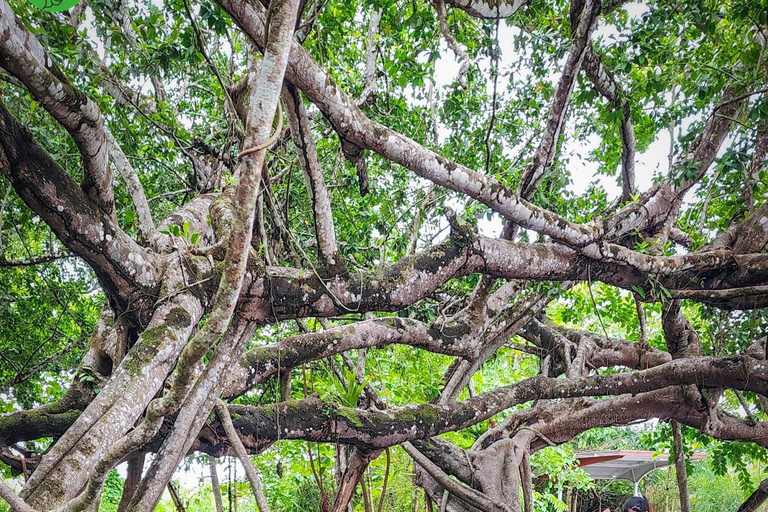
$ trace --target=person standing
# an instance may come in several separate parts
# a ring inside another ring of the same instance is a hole
[[[645,497],[641,496],[634,496],[625,502],[622,508],[622,512],[651,512],[650,506],[648,501]],[[607,508],[602,512],[611,512],[611,510]]]

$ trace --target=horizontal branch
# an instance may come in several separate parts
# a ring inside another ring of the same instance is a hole
[[[475,350],[459,333],[435,329],[417,320],[395,317],[388,317],[364,321],[319,332],[290,337],[277,344],[257,347],[243,354],[238,366],[233,372],[225,396],[230,397],[238,396],[275,373],[293,368],[303,363],[352,350],[379,347],[395,344],[405,344],[437,353],[465,357],[473,357]]]
[[[580,432],[597,426],[620,425],[641,418],[675,419],[723,439],[750,439],[763,445],[768,443],[768,423],[749,424],[735,417],[720,415],[714,431],[708,426],[707,413],[685,408],[680,386],[692,384],[702,387],[723,387],[751,391],[764,395],[768,393],[768,369],[763,361],[744,356],[723,358],[703,357],[680,359],[646,370],[569,379],[534,377],[478,395],[465,401],[439,405],[423,404],[395,407],[384,411],[348,408],[314,397],[263,406],[229,405],[234,424],[250,452],[259,452],[279,439],[298,439],[355,445],[367,449],[379,449],[405,442],[428,438],[474,425],[514,406],[534,400],[615,395],[619,398],[593,401],[564,402],[556,407],[577,409],[561,416],[554,414],[551,427],[540,429],[552,442],[564,442]],[[191,449],[217,455],[228,453],[225,435],[217,423],[206,425]],[[30,426],[56,418],[60,420],[59,430],[65,430],[75,412],[62,413],[43,419],[29,416]],[[17,440],[34,438],[23,429]],[[37,425],[39,435],[56,435],[53,431],[42,432]],[[484,436],[484,442],[491,443],[497,436]],[[158,445],[159,440],[148,444],[149,450]],[[679,404],[668,408],[669,403]]]
[[[438,405],[422,404],[391,408],[384,411],[353,409],[322,400],[315,397],[259,407],[249,406],[230,406],[235,425],[244,437],[244,444],[253,451],[259,451],[279,439],[298,439],[349,444],[369,449],[380,449],[416,439],[423,439],[474,425],[514,406],[534,400],[647,393],[672,386],[692,384],[703,387],[724,387],[755,392],[764,395],[768,393],[768,366],[763,361],[744,356],[722,358],[700,357],[677,360],[646,370],[609,375],[600,375],[571,379],[560,379],[537,376],[475,396],[465,401]]]
[[[510,17],[523,7],[529,4],[531,0],[446,0],[447,4],[463,10],[472,16],[484,19],[497,19]]]
[[[648,256],[622,261],[620,246],[610,245],[602,260],[597,262],[559,244],[535,243],[515,243],[474,234],[459,226],[447,240],[421,252],[379,269],[361,272],[326,280],[310,271],[279,267],[267,267],[265,276],[253,276],[242,298],[244,314],[257,321],[268,321],[313,316],[326,317],[349,313],[363,313],[371,311],[397,311],[429,296],[450,279],[479,272],[497,278],[543,281],[599,281],[629,290],[641,288],[648,301],[662,300],[665,290],[724,290],[764,284],[768,278],[768,254],[734,255],[727,251],[712,251],[679,256]],[[751,296],[733,293],[737,296],[724,299],[716,297],[711,301],[721,307],[759,307],[762,303]],[[701,302],[710,302],[706,297],[701,297]]]

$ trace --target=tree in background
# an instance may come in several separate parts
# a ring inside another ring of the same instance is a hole
[[[4,176],[1,213],[0,384],[7,400],[0,421],[0,458],[14,474],[29,476],[19,494],[0,482],[0,495],[17,511],[96,510],[112,468],[127,460],[120,510],[151,511],[188,453],[241,457],[262,512],[268,507],[261,487],[292,467],[279,458],[263,477],[247,461],[273,446],[293,446],[295,461],[307,458],[323,510],[344,511],[360,486],[365,510],[382,509],[372,498],[369,464],[383,465],[398,445],[413,459],[414,484],[445,511],[530,511],[534,507],[531,454],[597,428],[654,419],[675,421],[722,452],[718,460],[739,470],[768,444],[768,365],[764,309],[768,296],[766,35],[766,9],[756,1],[651,2],[641,6],[614,1],[438,0],[430,2],[255,0],[84,1],[64,13],[47,13],[21,0],[0,0],[0,170]],[[442,87],[435,69],[452,54],[459,66],[454,82]],[[764,482],[741,510],[755,510],[766,497]]]

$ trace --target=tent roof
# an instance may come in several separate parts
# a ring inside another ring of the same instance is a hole
[[[646,474],[655,469],[664,467],[668,465],[668,453],[659,454],[654,458],[654,451],[626,450],[616,450],[612,451],[582,452],[577,454],[579,464],[593,479],[626,480],[637,484]],[[690,460],[701,460],[707,457],[705,453],[694,453]]]

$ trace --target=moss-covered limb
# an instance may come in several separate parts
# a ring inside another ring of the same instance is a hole
[[[422,438],[439,433],[444,425],[438,425],[440,418],[432,405],[397,408],[390,411],[363,410],[339,406],[314,397],[302,400],[294,400],[268,406],[259,407],[230,405],[230,409],[235,427],[242,435],[244,443],[250,449],[260,449],[268,442],[283,439],[302,439],[350,444],[369,449],[376,449],[394,445],[413,438]]]
[[[535,377],[476,396],[466,401],[442,405],[424,404],[394,408],[384,411],[347,408],[314,397],[258,407],[230,405],[229,412],[245,446],[252,452],[258,452],[279,439],[298,439],[349,444],[368,449],[378,449],[408,441],[430,438],[441,433],[471,426],[515,405],[537,399],[591,396],[622,395],[615,398],[596,400],[574,400],[561,403],[550,410],[539,408],[532,412],[532,417],[544,418],[547,424],[539,429],[553,442],[566,441],[580,432],[597,426],[616,425],[647,417],[674,418],[697,428],[706,428],[708,411],[697,411],[694,405],[685,408],[683,398],[675,398],[680,385],[726,386],[765,394],[768,390],[768,372],[765,362],[746,357],[732,358],[699,357],[674,361],[643,371],[569,379]],[[750,424],[737,418],[721,415],[716,436],[726,439],[752,439],[762,443],[768,442],[768,423]],[[224,432],[215,423],[196,442],[194,449],[220,455],[227,452]],[[521,423],[517,421],[504,425],[515,430]],[[491,443],[500,437],[486,436],[486,441]],[[531,414],[525,414],[520,421],[530,421]],[[668,403],[680,404],[674,407],[666,407]]]
[[[108,164],[108,154],[104,120],[97,105],[71,84],[54,63],[51,56],[37,39],[15,15],[9,4],[4,0],[0,0],[0,66],[21,81],[46,110],[68,131],[77,144],[83,157],[85,173],[83,188],[90,200],[112,221],[115,217],[114,192],[112,186],[112,174]]]
[[[213,227],[221,242],[226,242],[226,253],[221,277],[206,322],[194,335],[181,352],[173,376],[171,389],[163,397],[152,402],[145,420],[156,425],[146,427],[148,433],[154,431],[164,416],[178,410],[192,387],[198,363],[225,332],[235,309],[247,268],[254,223],[255,207],[261,180],[261,170],[266,152],[262,150],[246,156],[238,167],[239,181],[234,190],[230,187],[213,200],[210,211],[215,221]],[[268,135],[277,101],[267,95],[256,104],[250,106],[258,112],[250,112],[246,128],[246,144],[253,145]],[[255,86],[251,91],[251,96],[260,96],[266,92],[256,87],[270,88],[266,76],[271,70],[271,63],[265,62],[257,69],[251,68],[248,75],[255,79],[249,82]]]
[[[742,356],[726,358],[699,357],[672,361],[647,370],[610,375],[601,375],[571,379],[561,379],[538,376],[476,396],[465,401],[440,405],[424,404],[394,408],[384,411],[345,408],[314,398],[261,407],[231,406],[234,424],[248,439],[246,445],[263,447],[265,440],[290,439],[304,439],[352,444],[374,449],[432,436],[473,425],[515,405],[538,399],[564,398],[645,393],[677,385],[722,386],[753,391],[760,394],[768,394],[768,365],[763,361]],[[277,432],[278,416],[280,428]]]
[[[268,266],[266,276],[254,275],[248,282],[242,298],[244,314],[255,321],[310,317],[327,317],[351,312],[398,311],[428,296],[450,279],[474,273],[479,273],[506,279],[544,281],[599,281],[629,290],[640,287],[646,290],[645,300],[660,300],[659,286],[673,291],[681,289],[714,290],[764,284],[768,279],[768,254],[728,255],[721,251],[696,253],[679,257],[655,257],[632,264],[603,256],[601,261],[588,258],[569,248],[550,243],[514,243],[477,235],[467,236],[458,229],[447,240],[412,256],[381,268],[326,280],[311,271]],[[714,302],[721,306],[756,308],[768,301],[768,295],[754,296],[748,287],[726,298],[703,295],[696,298],[702,302]]]
[[[202,373],[197,379],[176,416],[166,416],[164,425],[160,432],[147,446],[158,454],[147,470],[127,511],[134,507],[146,507],[151,510],[182,459],[189,451],[196,440],[192,433],[206,430],[205,423],[213,406],[216,397],[221,395],[227,373],[241,353],[246,343],[252,336],[256,327],[254,323],[246,321],[236,311],[233,320]],[[201,438],[200,442],[205,443]]]
[[[432,328],[417,320],[395,317],[388,317],[364,321],[319,332],[300,335],[288,338],[276,344],[255,348],[243,354],[229,381],[225,396],[232,397],[238,396],[278,371],[289,369],[304,363],[351,350],[386,346],[393,344],[405,344],[437,353],[471,358],[475,353],[475,345],[463,336]]]
[[[184,291],[183,277],[177,268],[168,272],[166,276],[170,283],[167,291],[174,292],[159,304],[148,326],[114,372],[109,382],[45,456],[23,490],[22,495],[33,506],[44,504],[51,507],[58,505],[73,497],[83,486],[109,448],[104,439],[116,441],[133,427],[150,400],[158,392],[203,312],[201,303],[193,294]]]
[[[59,411],[60,407],[55,403],[53,408],[45,406],[36,410],[22,411],[8,415],[0,416],[0,444],[9,445],[20,442],[48,437],[59,437],[73,424],[82,411],[77,409],[63,411]]]

